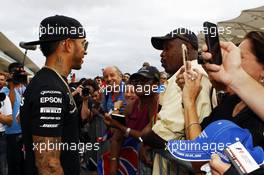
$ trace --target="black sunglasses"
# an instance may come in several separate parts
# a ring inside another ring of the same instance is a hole
[[[89,42],[87,41],[85,41],[82,43],[85,51],[87,50]]]

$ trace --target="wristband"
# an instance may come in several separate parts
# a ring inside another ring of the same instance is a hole
[[[131,128],[127,128],[124,136],[127,137],[128,137],[131,130]]]
[[[199,125],[201,128],[200,123],[196,122],[193,123],[189,124],[186,129],[187,131],[191,126],[195,125]]]
[[[138,140],[142,143],[143,143],[143,139],[140,137],[138,137]]]
[[[111,157],[110,160],[113,161],[118,160],[118,158],[116,157]]]

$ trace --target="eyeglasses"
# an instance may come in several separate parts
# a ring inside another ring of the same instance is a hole
[[[82,42],[82,45],[84,49],[85,53],[88,47],[89,43],[89,42],[85,40]]]
[[[86,52],[87,48],[88,48],[89,42],[85,40],[83,41],[81,42],[83,43],[81,43],[83,47],[85,52]],[[65,41],[64,39],[62,44],[65,44],[66,39]],[[73,40],[75,39],[70,39]]]

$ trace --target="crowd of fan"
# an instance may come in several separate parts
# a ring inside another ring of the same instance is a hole
[[[232,121],[242,128],[247,128],[252,134],[254,145],[264,147],[264,134],[263,109],[259,110],[258,104],[245,95],[244,84],[237,83],[238,79],[242,80],[236,72],[242,70],[243,75],[251,80],[252,87],[256,81],[256,85],[260,90],[255,92],[251,86],[247,88],[252,91],[252,96],[264,91],[258,85],[264,85],[264,32],[249,32],[240,45],[240,51],[232,43],[222,43],[221,47],[227,54],[234,54],[229,57],[239,57],[235,61],[225,56],[221,67],[217,67],[208,63],[202,66],[197,64],[198,48],[198,42],[193,40],[193,33],[186,35],[183,39],[179,36],[161,41],[156,37],[151,38],[154,48],[161,50],[161,62],[166,72],[160,72],[157,68],[146,63],[135,73],[123,73],[115,66],[104,67],[102,75],[92,78],[83,78],[76,82],[70,82],[69,86],[79,110],[80,142],[99,144],[100,150],[87,150],[81,153],[81,167],[96,172],[100,164],[107,165],[101,161],[109,161],[109,174],[114,175],[119,171],[122,156],[126,156],[124,151],[136,141],[135,151],[138,151],[136,171],[143,175],[175,172],[177,167],[174,163],[151,150],[154,149],[165,149],[166,142],[173,139],[186,139],[193,140],[212,122],[223,119]],[[0,73],[0,86],[2,94],[5,94],[5,98],[1,99],[0,128],[0,160],[1,174],[18,174],[23,168],[23,147],[19,117],[19,105],[23,102],[22,95],[26,88],[25,74],[22,65],[18,63],[9,65],[9,74]],[[223,163],[216,155],[211,162],[212,171],[219,172],[218,168],[221,167],[226,173],[232,169],[230,165]],[[182,61],[181,44],[185,44],[188,49],[189,62],[188,69],[182,67]],[[110,114],[125,115],[125,121],[115,120]],[[204,47],[203,57],[210,59],[209,55]],[[147,84],[152,90],[142,88],[139,91],[138,86],[146,87]],[[127,149],[128,153],[132,156],[134,149]],[[181,174],[190,173],[185,169],[181,169]],[[224,98],[219,99],[221,92],[225,94]],[[156,92],[152,89],[156,86]]]

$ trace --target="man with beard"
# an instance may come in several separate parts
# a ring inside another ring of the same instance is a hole
[[[64,16],[57,15],[43,19],[40,25],[39,41],[28,42],[27,45],[36,45],[40,44],[41,51],[46,58],[45,66],[36,74],[29,84],[25,92],[21,105],[21,123],[25,150],[26,170],[25,174],[30,175],[42,175],[46,174],[67,175],[76,175],[80,174],[79,163],[79,156],[77,146],[79,137],[78,128],[79,130],[78,121],[79,121],[77,108],[67,83],[67,77],[72,69],[80,70],[88,44],[86,40],[86,35],[83,27],[78,21],[72,18]],[[75,145],[75,149],[71,149],[70,145]]]

